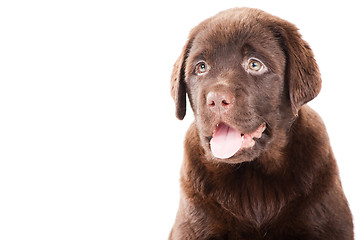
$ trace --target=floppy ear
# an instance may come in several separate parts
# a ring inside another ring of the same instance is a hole
[[[176,116],[179,120],[183,119],[186,113],[186,95],[185,72],[185,65],[188,54],[190,47],[190,41],[189,39],[183,48],[181,55],[178,58],[174,65],[171,77],[171,95],[175,102],[176,108]]]
[[[286,70],[285,75],[287,82],[289,91],[289,95],[293,113],[297,115],[301,106],[316,97],[320,91],[321,87],[321,78],[319,70],[312,51],[307,42],[303,40],[298,30],[294,25],[284,21],[275,30],[279,38],[286,56]]]

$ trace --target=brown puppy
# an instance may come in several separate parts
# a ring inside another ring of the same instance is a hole
[[[283,20],[256,9],[241,8],[228,10],[204,21],[192,30],[183,51],[174,66],[171,82],[171,92],[176,104],[176,115],[181,120],[185,117],[187,92],[195,117],[195,121],[188,130],[185,142],[185,156],[181,173],[181,185],[182,193],[176,221],[170,235],[170,239],[292,239],[327,239],[353,239],[353,228],[352,217],[340,183],[337,165],[334,158],[325,127],[320,117],[305,104],[317,96],[321,87],[321,80],[318,68],[309,45],[302,39],[295,26]]]

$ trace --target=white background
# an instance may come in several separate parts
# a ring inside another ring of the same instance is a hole
[[[73,1],[13,1],[0,2],[0,239],[167,239],[177,211],[179,195],[179,173],[182,160],[184,134],[193,118],[190,110],[183,122],[176,119],[174,105],[169,93],[169,84],[172,67],[181,50],[190,29],[206,18],[228,8],[246,6],[262,9],[296,24],[314,52],[322,73],[323,85],[321,94],[310,105],[324,118],[338,163],[344,188],[354,216],[357,236],[360,236],[359,155],[360,82],[359,71],[360,42],[359,27],[359,5],[354,1],[296,1],[194,1]]]

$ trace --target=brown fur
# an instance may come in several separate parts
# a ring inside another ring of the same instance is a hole
[[[325,127],[321,119],[306,103],[316,97],[321,87],[321,78],[310,47],[301,37],[294,25],[259,10],[244,8],[228,10],[204,21],[192,30],[182,53],[175,64],[171,80],[171,92],[176,104],[176,116],[180,119],[184,118],[186,111],[186,92],[195,116],[195,121],[188,130],[185,142],[185,156],[181,172],[181,187],[182,191],[178,213],[169,239],[297,239],[353,239],[353,226],[351,214],[341,186],[337,166],[329,142]],[[266,130],[253,147],[246,149],[227,159],[218,159],[213,156],[209,147],[209,139],[220,120],[244,133],[253,132],[262,122],[266,122]],[[232,99],[229,111],[219,112],[210,111],[205,99],[209,92],[223,93]],[[268,71],[261,74],[249,74],[243,67],[249,57],[255,57],[263,61]],[[199,60],[204,61],[211,67],[207,74],[200,76],[194,74],[194,69]]]

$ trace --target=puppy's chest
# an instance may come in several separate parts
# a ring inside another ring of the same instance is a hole
[[[230,217],[241,223],[247,222],[256,227],[260,227],[275,219],[280,213],[288,201],[286,194],[286,190],[275,182],[261,178],[255,178],[251,177],[237,179],[227,183],[227,185],[215,186],[214,187],[209,195],[214,202],[216,207],[221,209],[224,213],[225,218]],[[223,220],[228,221],[228,219]]]

